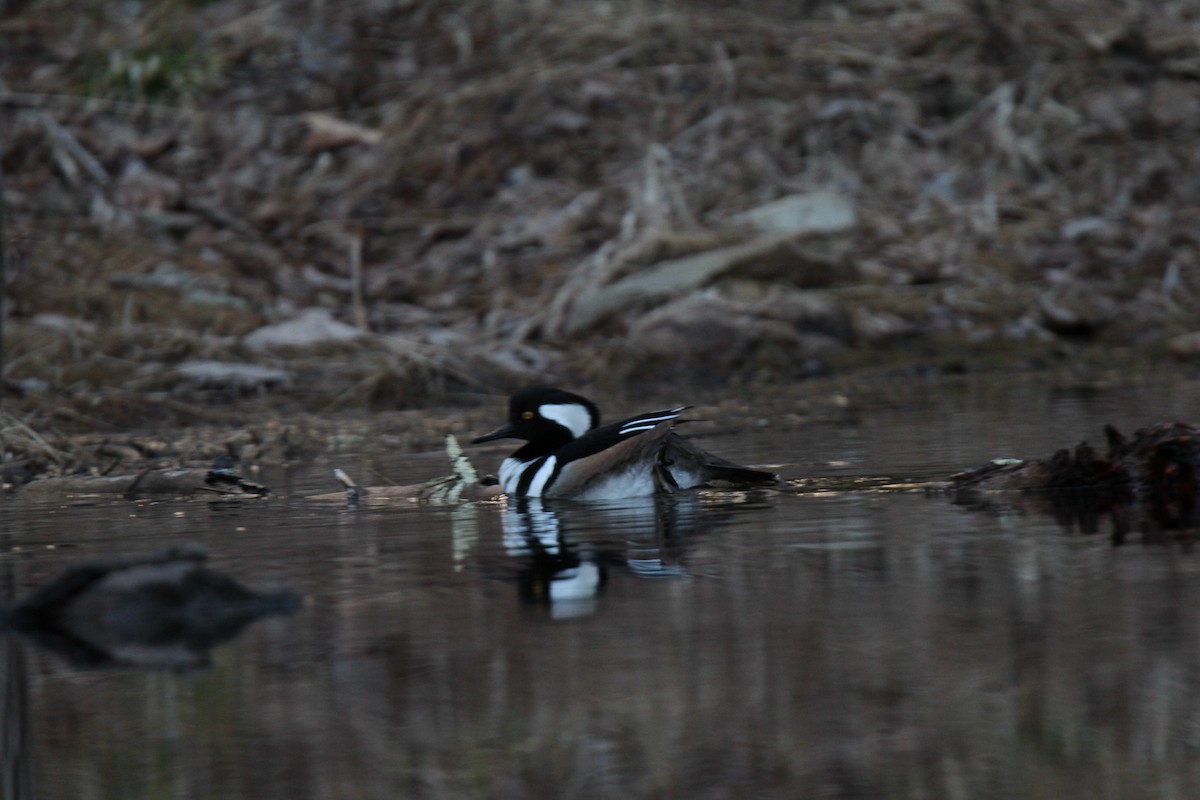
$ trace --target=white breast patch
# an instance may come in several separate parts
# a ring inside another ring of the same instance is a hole
[[[549,456],[535,474],[529,485],[527,492],[527,496],[534,497],[540,497],[547,482],[553,474],[557,461],[556,456]]]
[[[525,463],[509,456],[503,460],[500,467],[498,478],[501,489],[507,494],[511,495],[515,495]]]
[[[501,464],[498,478],[501,489],[508,495],[518,496],[520,484],[527,468],[531,468],[536,461],[524,462],[510,457],[505,459]],[[554,456],[548,456],[534,474],[524,495],[528,497],[541,497],[547,483],[554,473],[558,458]]]

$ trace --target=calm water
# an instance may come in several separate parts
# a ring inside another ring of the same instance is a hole
[[[328,457],[298,471],[262,476],[278,493],[267,501],[34,506],[22,498],[0,500],[0,591],[10,600],[82,557],[138,551],[188,539],[208,546],[212,566],[257,589],[289,586],[306,597],[297,614],[258,621],[212,652],[210,667],[186,672],[82,671],[31,643],[0,637],[4,798],[630,798],[1189,798],[1200,782],[1200,555],[1184,543],[1113,546],[1108,536],[1066,530],[1049,517],[1015,508],[968,509],[937,495],[874,492],[690,496],[667,502],[602,507],[477,505],[351,509],[304,500],[304,494],[330,490],[329,468],[343,465],[365,483],[376,473],[404,483],[446,472],[442,454],[404,458]],[[887,410],[777,428],[748,417],[703,440],[713,450],[743,461],[779,464],[784,476],[938,476],[1003,455],[1039,456],[1084,437],[1097,441],[1105,421],[1129,428],[1168,418],[1198,419],[1200,386],[1189,384],[1081,393],[1027,386],[967,385],[940,389]],[[499,452],[485,449],[475,461],[494,468]]]

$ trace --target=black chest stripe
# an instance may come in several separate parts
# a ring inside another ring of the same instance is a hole
[[[523,465],[516,493],[520,496],[528,496],[529,490],[539,471],[544,467],[549,456],[543,456]],[[549,478],[543,483],[539,496],[544,496],[553,484],[562,468],[561,459],[556,459]]]

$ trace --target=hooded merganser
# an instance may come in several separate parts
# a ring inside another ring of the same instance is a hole
[[[496,430],[473,440],[472,444],[507,438],[524,439],[527,443],[502,462],[498,480],[503,491],[511,496],[548,497],[599,500],[639,497],[715,484],[741,488],[776,484],[778,478],[774,473],[744,467],[710,454],[672,431],[687,405],[637,415],[621,422],[598,428],[601,416],[596,405],[584,397],[559,389],[536,386],[520,390],[510,398],[508,422]]]

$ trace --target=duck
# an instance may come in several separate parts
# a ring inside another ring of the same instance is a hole
[[[496,430],[472,439],[472,445],[509,438],[526,443],[500,463],[498,483],[505,494],[514,497],[568,498],[579,500],[615,500],[664,494],[701,487],[744,489],[778,484],[778,476],[772,472],[746,467],[709,453],[674,431],[689,406],[683,405],[639,414],[622,421],[602,426],[599,408],[588,398],[562,389],[545,386],[529,386],[510,396],[507,421]]]

